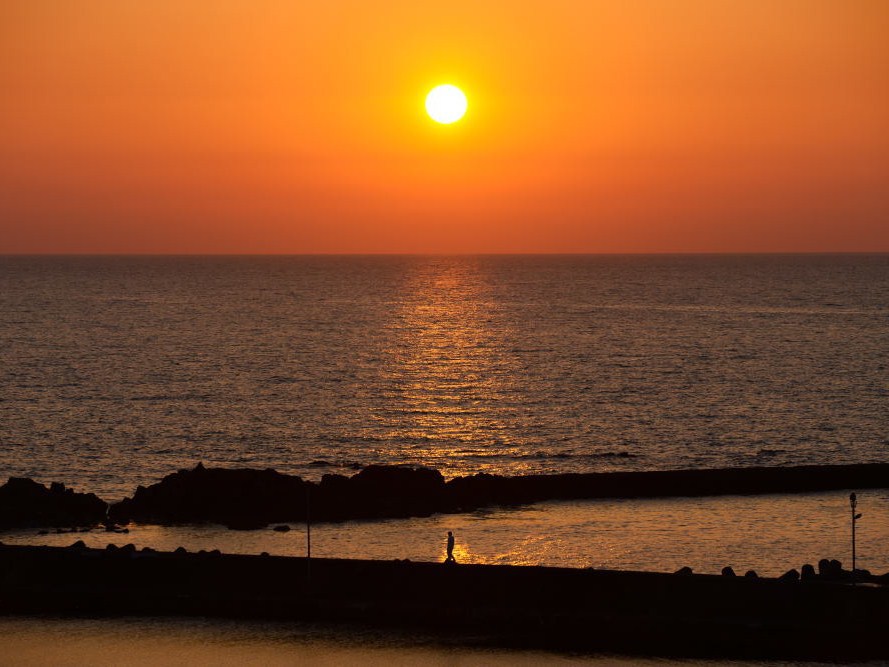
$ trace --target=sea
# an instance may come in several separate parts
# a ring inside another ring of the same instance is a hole
[[[270,468],[316,480],[326,473],[352,474],[370,463],[433,466],[448,478],[480,472],[514,474],[889,462],[889,254],[838,255],[452,256],[272,256],[266,257],[0,256],[0,478],[25,475],[44,483],[56,481],[114,502],[178,469],[204,466]],[[826,557],[848,561],[849,492],[773,496],[560,502],[413,519],[312,526],[312,555],[435,560],[443,557],[444,533],[453,529],[461,561],[671,571],[685,564],[708,573],[727,565],[771,575]],[[219,526],[131,526],[129,534],[6,532],[2,542],[39,544],[117,544],[303,555],[304,526],[286,533],[229,531]],[[401,642],[381,646],[261,626],[247,632],[246,645],[285,646],[274,658],[319,661],[341,658],[434,664],[539,663],[540,656],[479,653]],[[173,640],[163,621],[53,621],[6,620],[0,623],[0,635],[66,637],[69,645],[116,646],[135,632],[151,662],[155,634]],[[859,566],[889,572],[889,490],[859,492]],[[194,648],[197,662],[223,662],[236,654],[220,624],[184,629],[178,646]],[[106,664],[110,649],[81,655],[79,663]],[[14,664],[32,663],[25,640]],[[549,655],[546,661],[572,661],[573,657]]]
[[[413,463],[438,468],[447,477],[484,472],[509,474],[876,462],[889,462],[889,255],[745,255],[735,256],[2,257],[0,269],[0,473],[66,483],[114,502],[180,468],[196,465],[272,468],[314,479],[328,472],[351,474],[367,464]]]

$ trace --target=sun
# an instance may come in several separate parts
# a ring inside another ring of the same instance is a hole
[[[466,96],[459,88],[450,84],[443,84],[432,89],[428,94],[425,101],[425,105],[428,115],[437,122],[443,124],[451,124],[461,119],[465,115],[468,105]]]

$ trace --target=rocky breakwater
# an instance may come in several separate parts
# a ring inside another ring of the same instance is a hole
[[[889,464],[716,469],[636,472],[587,473],[505,477],[485,473],[445,480],[437,470],[407,466],[370,466],[351,476],[325,475],[317,483],[272,470],[207,468],[199,463],[194,469],[178,471],[147,487],[140,486],[132,496],[110,507],[106,522],[110,526],[134,522],[168,524],[212,522],[238,529],[261,528],[271,523],[316,522],[425,516],[432,514],[469,511],[488,506],[513,506],[548,500],[560,500],[791,493],[889,487]],[[48,489],[31,480],[13,478],[0,491],[0,529],[16,527],[90,525],[105,519],[105,503],[92,494],[77,494],[56,483]]]
[[[438,471],[427,468],[403,466],[369,466],[353,476],[324,475],[319,484],[271,470],[231,469],[209,469],[200,464],[194,469],[179,471],[148,487],[139,487],[133,497],[114,505],[110,511],[110,519],[121,524],[132,521],[163,524],[197,522],[215,522],[235,528],[259,528],[274,522],[333,521],[356,519],[400,518],[471,510],[492,505],[516,505],[556,499],[626,498],[803,492],[857,488],[889,488],[889,464],[631,472],[547,475],[509,477],[481,474],[446,481]]]
[[[134,495],[111,507],[109,518],[118,523],[138,522],[163,524],[197,522],[215,522],[237,529],[260,528],[275,522],[327,521],[422,516],[446,509],[446,485],[441,473],[431,469],[394,466],[369,466],[353,476],[325,475],[319,484],[272,470],[230,469],[211,469],[199,464],[194,469],[179,471],[148,487],[139,487]]]
[[[60,483],[52,483],[49,488],[29,479],[12,477],[0,489],[0,530],[45,526],[89,526],[98,524],[106,518],[107,503],[91,493],[77,493]]]

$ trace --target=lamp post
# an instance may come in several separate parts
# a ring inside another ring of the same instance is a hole
[[[857,505],[857,497],[854,492],[850,494],[851,520],[852,552],[852,571],[853,579],[855,578],[856,566],[856,524],[863,514],[859,513],[856,513]]]
[[[306,519],[306,553],[307,557],[306,564],[306,573],[307,583],[310,582],[311,560],[311,529],[310,506],[310,488],[307,483],[306,488],[306,505],[305,509]]]

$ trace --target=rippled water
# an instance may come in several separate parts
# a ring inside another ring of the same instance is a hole
[[[0,475],[24,475],[93,490],[113,501],[175,469],[202,461],[213,465],[269,467],[314,477],[371,463],[421,463],[440,468],[447,476],[484,471],[507,473],[889,461],[889,255],[859,256],[568,257],[0,258]]]

